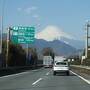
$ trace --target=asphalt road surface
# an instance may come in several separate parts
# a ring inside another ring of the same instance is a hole
[[[90,90],[90,83],[89,83],[82,78],[77,76],[77,75],[71,72],[70,75],[71,76],[66,76],[66,75],[62,73],[63,74],[59,74],[55,76],[53,76],[52,69],[47,69],[41,68],[43,69],[34,70],[21,73],[7,76],[0,77],[0,90]]]

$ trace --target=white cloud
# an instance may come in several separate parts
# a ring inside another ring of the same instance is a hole
[[[41,17],[37,14],[33,14],[35,15],[31,16],[39,21],[41,20]]]
[[[36,34],[36,38],[39,39],[43,39],[47,41],[60,40],[62,38],[60,37],[70,38],[68,39],[73,39],[73,37],[72,37],[66,33],[64,32],[59,28],[55,26],[50,26],[52,25],[48,26],[43,30],[40,32]]]
[[[23,9],[21,8],[17,8],[18,11],[21,11]]]
[[[33,6],[31,7],[25,8],[24,11],[29,14],[33,11],[37,10],[37,7]]]
[[[30,14],[31,12],[31,8],[28,8],[24,10],[26,13]]]
[[[34,18],[39,18],[39,15],[35,14],[37,15],[33,15]]]
[[[33,6],[32,5],[31,10],[37,10],[37,7],[35,6]]]
[[[18,11],[21,11],[25,13],[29,14],[33,11],[37,10],[37,7],[33,6],[31,7],[23,8],[19,8],[21,7],[17,8]]]

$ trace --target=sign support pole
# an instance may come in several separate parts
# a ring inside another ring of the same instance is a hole
[[[8,63],[9,55],[9,46],[10,34],[10,28],[8,28],[7,33],[7,44],[6,57],[6,69],[8,67]]]
[[[26,66],[28,63],[28,54],[29,50],[27,49],[29,49],[29,45],[27,43],[26,46],[27,44],[26,55]]]

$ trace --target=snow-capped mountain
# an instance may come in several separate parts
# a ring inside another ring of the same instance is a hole
[[[84,45],[83,41],[77,40],[72,36],[66,33],[59,28],[55,26],[47,26],[45,29],[40,32],[36,34],[36,38],[38,39],[42,39],[47,41],[51,41],[58,40],[70,45],[76,48],[83,48],[84,46]]]
[[[62,30],[55,26],[47,26],[45,29],[38,33],[37,32],[36,38],[39,39],[43,39],[47,41],[60,40],[61,40],[62,36],[63,37],[70,39],[75,39],[73,37],[66,33],[62,31]]]

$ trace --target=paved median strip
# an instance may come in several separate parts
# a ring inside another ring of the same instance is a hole
[[[69,71],[72,73],[77,76],[81,79],[85,81],[86,83],[90,84],[90,81],[81,76],[77,74],[72,71]]]
[[[32,84],[32,85],[36,85],[37,83],[43,79],[44,78],[40,78],[33,83]]]

